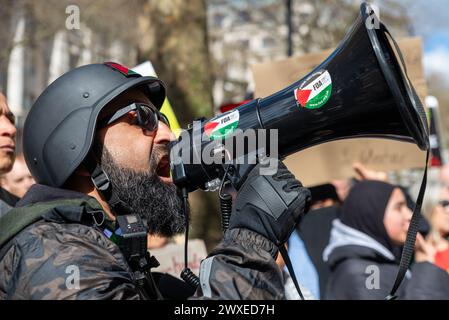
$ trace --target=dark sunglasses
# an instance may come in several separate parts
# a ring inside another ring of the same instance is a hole
[[[143,103],[133,103],[129,105],[118,110],[109,117],[104,120],[100,122],[100,128],[111,124],[120,118],[132,111],[136,111],[137,121],[137,125],[144,129],[148,131],[153,132],[157,130],[159,121],[163,122],[165,124],[170,127],[169,121],[166,116],[162,113],[155,107],[151,105]]]

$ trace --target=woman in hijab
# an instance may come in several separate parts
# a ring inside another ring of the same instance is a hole
[[[359,183],[352,188],[343,205],[340,218],[333,221],[330,241],[323,254],[323,258],[331,268],[331,273],[324,298],[329,299],[383,299],[388,296],[394,282],[399,266],[400,248],[405,242],[406,236],[412,213],[408,207],[405,196],[401,189],[385,182],[367,180]],[[412,268],[405,278],[398,291],[399,298],[412,299],[449,299],[449,275],[443,270],[434,265],[434,251],[424,240],[421,235],[417,236],[415,262]]]

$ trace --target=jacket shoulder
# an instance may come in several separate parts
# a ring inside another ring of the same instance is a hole
[[[412,275],[404,295],[404,299],[428,299],[449,300],[449,273],[433,264],[428,262],[421,262],[419,263],[415,263],[412,268]]]
[[[381,263],[367,259],[359,258],[351,258],[344,260],[337,264],[331,273],[328,283],[326,294],[326,299],[353,299],[357,300],[364,299],[384,299],[387,295],[393,283],[397,268],[394,264]]]
[[[121,256],[121,254],[117,246],[111,241],[99,230],[93,227],[77,223],[61,223],[41,220],[32,224],[20,232],[15,238],[15,244],[21,247],[26,247],[32,244],[36,245],[39,244],[46,247],[50,244],[54,246],[53,248],[62,247],[78,246],[82,244],[88,245],[90,244],[108,251],[114,254]]]
[[[10,299],[63,299],[78,298],[83,299],[122,298],[136,295],[128,266],[118,247],[103,235],[99,230],[85,225],[74,223],[58,223],[42,220],[32,224],[23,230],[7,245],[8,249],[0,262],[0,268],[10,271],[0,275],[0,293]]]

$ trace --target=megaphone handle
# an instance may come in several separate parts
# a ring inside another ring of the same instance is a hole
[[[422,180],[417,199],[414,208],[404,247],[402,253],[400,261],[399,269],[392,289],[389,296],[385,298],[388,300],[396,299],[395,295],[397,290],[402,282],[409,267],[412,257],[414,250],[415,243],[418,230],[418,226],[420,217],[421,206],[425,192],[427,180],[427,166],[429,158],[429,148],[426,154],[426,163]]]

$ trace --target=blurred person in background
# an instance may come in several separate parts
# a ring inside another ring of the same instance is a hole
[[[0,176],[1,176],[9,172],[13,166],[15,158],[15,136],[16,138],[15,118],[8,106],[5,96],[0,91]],[[14,206],[19,199],[1,187],[0,186],[0,217]]]
[[[340,209],[340,202],[333,184],[323,184],[309,188],[312,195],[311,211],[301,221],[294,232],[289,239],[289,252],[295,273],[299,279],[311,292],[316,299],[320,299],[320,293],[326,286],[327,279],[330,272],[328,267],[322,259],[322,254],[324,249],[329,241],[330,233],[332,226],[332,221],[338,217]]]
[[[170,238],[168,237],[163,236],[154,234],[148,234],[147,239],[147,249],[149,250],[162,248],[170,242]]]
[[[330,182],[335,188],[335,190],[341,203],[345,200],[351,189],[358,181],[369,180],[374,180],[388,182],[388,176],[386,172],[373,170],[369,168],[363,164],[359,162],[353,162],[353,169],[356,174],[356,178],[346,179],[335,179]]]
[[[427,237],[427,240],[432,243],[435,248],[435,259],[434,263],[441,268],[449,272],[449,196],[447,192],[447,187],[443,184],[444,185],[438,184],[434,185],[430,185],[426,193],[423,204],[423,208],[424,214],[430,225],[430,231]]]
[[[330,241],[324,252],[323,257],[331,269],[331,275],[329,279],[325,295],[325,299],[383,299],[388,296],[389,292],[393,285],[399,266],[400,253],[397,249],[404,244],[412,213],[407,204],[405,195],[401,189],[386,182],[368,180],[357,183],[351,190],[343,205],[340,217],[334,221]],[[406,277],[400,287],[397,294],[399,298],[408,299],[449,299],[449,275],[443,270],[434,264],[435,249],[432,243],[426,240],[418,233],[415,251],[415,262],[411,269],[411,276]]]
[[[35,182],[27,166],[22,154],[19,154],[16,158],[12,170],[8,173],[4,175],[0,178],[1,185],[4,189],[18,197],[21,198]]]
[[[429,220],[431,227],[431,231],[429,235],[429,239],[434,245],[436,249],[435,256],[435,264],[441,268],[449,272],[449,208],[449,198],[447,198],[438,202],[438,203],[431,212],[429,216]]]
[[[443,186],[442,190],[441,191],[441,197],[444,198],[449,199],[449,164],[445,164],[445,165],[441,167],[440,175],[439,179]]]
[[[353,168],[357,178],[334,180],[330,183],[320,185],[309,188],[312,195],[311,211],[301,221],[296,230],[289,239],[289,250],[294,270],[305,286],[310,289],[315,298],[320,299],[321,293],[325,292],[327,286],[327,282],[331,272],[329,266],[323,259],[323,252],[329,242],[332,226],[332,222],[339,217],[342,204],[352,187],[360,181],[367,180],[375,180],[386,181],[388,177],[386,173],[369,169],[361,163],[355,162]]]

